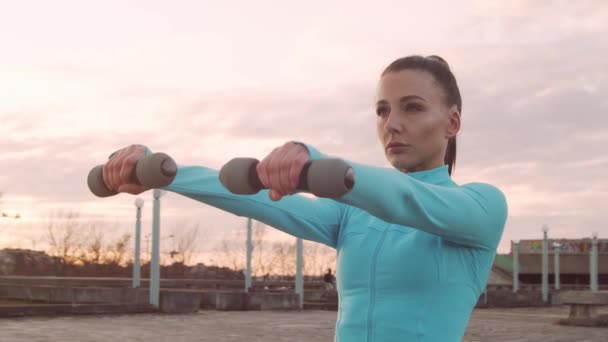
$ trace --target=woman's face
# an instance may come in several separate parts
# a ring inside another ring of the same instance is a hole
[[[411,172],[432,169],[443,165],[448,139],[456,135],[460,127],[460,114],[457,109],[456,105],[450,106],[446,104],[444,91],[429,72],[418,70],[404,70],[396,72],[389,72],[382,77],[379,84],[376,107],[378,136],[383,147],[388,161],[396,168],[404,172]]]

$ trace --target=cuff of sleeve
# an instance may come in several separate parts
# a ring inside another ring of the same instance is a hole
[[[293,141],[293,143],[298,144],[306,148],[308,152],[310,159],[311,160],[326,159],[327,157],[315,148],[310,145],[297,141]]]

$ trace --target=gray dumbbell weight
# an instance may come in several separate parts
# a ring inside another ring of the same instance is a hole
[[[173,181],[177,173],[177,165],[173,159],[164,153],[154,153],[140,159],[137,163],[132,178],[133,182],[144,186],[148,188],[161,188],[170,185]],[[103,165],[98,165],[89,172],[87,180],[88,186],[92,193],[99,197],[109,197],[117,194],[117,192],[108,189],[103,181]]]
[[[340,159],[321,159],[308,162],[304,165],[297,188],[299,190],[309,192],[318,197],[333,198],[337,198],[342,196],[352,189],[354,185],[354,175],[351,167],[344,161]],[[254,194],[265,188],[259,179],[257,174],[256,167],[259,161],[253,158],[236,158],[231,160],[222,167],[219,175],[220,181],[230,192],[243,195]]]

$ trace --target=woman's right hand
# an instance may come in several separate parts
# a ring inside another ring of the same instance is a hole
[[[137,162],[146,155],[146,148],[141,145],[132,145],[116,152],[103,167],[103,180],[108,189],[113,190],[119,193],[127,193],[137,195],[150,189],[134,182],[132,178]]]

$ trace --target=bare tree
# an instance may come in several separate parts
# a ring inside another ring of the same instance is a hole
[[[268,274],[294,276],[296,269],[296,242],[294,237],[287,240],[275,241],[271,240],[268,235],[269,227],[260,222],[255,221],[252,228],[252,272],[254,276],[262,276]],[[304,250],[303,270],[306,275],[322,276],[328,268],[335,269],[336,255],[335,249],[315,242],[304,241]],[[224,264],[236,271],[244,269],[246,258],[245,229],[239,229],[235,235],[225,236],[216,249],[220,263]]]
[[[103,235],[102,231],[98,231],[92,234],[92,238],[88,246],[87,250],[90,262],[97,264],[101,263],[103,259],[103,253],[104,255],[103,246]]]
[[[91,222],[83,222],[78,213],[71,211],[59,211],[52,215],[47,225],[47,240],[49,247],[48,254],[52,256],[59,257],[65,265],[84,264],[109,264],[118,266],[123,265],[126,261],[129,249],[131,238],[131,234],[124,234],[120,236],[115,240],[105,243],[104,233],[107,227],[101,223]]]
[[[129,243],[131,239],[131,234],[123,234],[120,238],[111,245],[109,246],[105,255],[104,262],[108,264],[117,265],[117,266],[122,265],[126,261],[125,258],[127,254]]]
[[[274,270],[276,274],[285,276],[290,275],[294,275],[296,268],[296,246],[295,241],[278,241],[273,243],[273,262],[275,266]]]
[[[105,257],[104,234],[104,228],[97,225],[88,225],[80,228],[86,230],[79,256],[80,263],[88,264],[99,264],[103,263]]]
[[[304,259],[304,274],[312,276],[322,276],[328,268],[335,270],[336,262],[336,250],[330,247],[320,243],[305,240],[303,253]]]
[[[252,273],[256,276],[262,276],[268,274],[273,274],[276,266],[276,262],[277,258],[275,258],[270,241],[267,240],[267,233],[268,227],[264,224],[255,220],[252,229]]]
[[[243,246],[244,241],[242,231],[238,230],[237,233],[231,236],[225,235],[220,243],[220,247],[216,248],[216,253],[220,256],[219,260],[221,260],[220,264],[226,264],[230,268],[235,271],[239,271],[244,269],[245,257],[245,252]]]
[[[192,256],[195,251],[198,244],[199,234],[199,225],[198,223],[191,228],[186,230],[182,230],[178,233],[172,233],[176,238],[176,244],[173,251],[171,252],[172,258],[176,262],[181,263],[185,265],[190,264]]]
[[[78,220],[79,216],[76,212],[70,211],[60,211],[53,215],[47,224],[47,238],[49,246],[49,255],[61,258],[65,264],[73,264],[79,261],[79,257],[83,242],[83,234],[80,223]]]
[[[322,257],[319,253],[319,249],[320,244],[316,243],[310,243],[309,241],[305,241],[303,245],[303,254],[304,262],[303,273],[307,275],[311,275],[315,276],[318,275],[319,263],[320,265]]]

